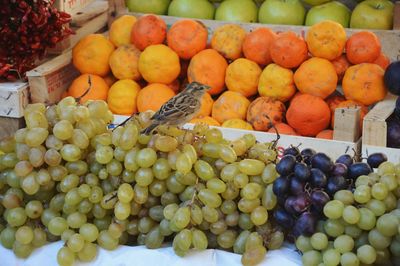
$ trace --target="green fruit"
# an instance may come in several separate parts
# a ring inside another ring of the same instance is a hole
[[[147,1],[139,0],[126,0],[126,5],[131,12],[150,13],[156,14],[159,15],[164,15],[167,13],[168,7],[171,1],[172,0],[145,0]]]

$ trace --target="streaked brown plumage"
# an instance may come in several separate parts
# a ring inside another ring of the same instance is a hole
[[[201,99],[204,94],[210,87],[197,82],[193,82],[188,84],[184,90],[172,98],[160,107],[160,109],[151,117],[152,124],[141,132],[143,134],[149,135],[156,127],[162,124],[165,125],[174,125],[178,126],[188,122],[197,114],[200,109],[201,105]]]

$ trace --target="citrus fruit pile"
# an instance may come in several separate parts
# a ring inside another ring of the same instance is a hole
[[[333,134],[335,108],[361,108],[361,122],[369,106],[383,99],[387,92],[383,81],[384,71],[390,60],[382,53],[380,41],[374,33],[365,30],[348,37],[343,27],[334,21],[324,21],[310,27],[304,38],[290,31],[277,34],[264,26],[247,33],[240,25],[226,24],[214,30],[208,43],[208,29],[198,21],[187,19],[178,20],[167,31],[167,25],[161,18],[154,15],[145,15],[137,19],[132,16],[125,15],[116,20],[111,26],[108,39],[100,34],[87,35],[73,48],[73,64],[83,74],[72,83],[66,94],[77,98],[87,89],[88,74],[92,76],[92,89],[82,100],[95,99],[107,100],[111,111],[115,114],[128,115],[149,110],[155,110],[176,94],[189,82],[197,81],[212,87],[202,98],[202,106],[198,116],[191,122],[201,122],[212,125],[274,132],[274,124],[280,133],[331,139]],[[336,91],[339,84],[343,86],[343,95]]]

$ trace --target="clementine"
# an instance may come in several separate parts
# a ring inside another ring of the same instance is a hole
[[[84,103],[89,100],[106,100],[109,88],[109,87],[103,78],[99,76],[90,74],[83,74],[74,79],[67,91],[68,95],[76,98],[81,97],[85,93],[89,86],[90,86],[90,90],[80,101],[80,103]],[[89,83],[89,76],[90,80],[91,86]]]
[[[349,67],[346,72],[343,79],[342,84],[343,89],[346,99],[355,101],[367,106],[375,103],[384,99],[387,93],[387,89],[385,86],[383,78],[384,70],[380,66],[376,64],[366,63],[362,63]]]
[[[114,114],[125,115],[131,115],[137,112],[137,95],[140,90],[140,86],[134,81],[129,79],[125,79],[115,82],[111,87],[108,93],[107,101],[109,108]]]
[[[300,67],[296,71],[294,75],[294,81],[299,91],[303,93],[306,93],[323,98],[323,99],[327,97],[335,91],[337,86],[337,82],[338,78],[334,67],[331,62],[325,59],[321,58],[313,57],[302,63]]]
[[[273,98],[283,102],[287,101],[295,94],[296,90],[294,83],[293,76],[293,71],[290,69],[284,68],[276,64],[269,64],[262,72],[259,80],[258,89],[260,96],[265,96]]]
[[[274,33],[271,29],[264,27],[253,30],[253,31],[246,35],[244,40],[242,50],[243,48],[243,53],[246,58],[255,62],[260,65],[266,65],[272,62],[270,51],[270,47],[272,43],[277,37],[276,33]]]
[[[377,60],[381,52],[381,45],[379,39],[373,32],[369,31],[362,31],[354,34],[347,40],[346,47],[346,54],[349,61],[353,64],[368,63],[372,63]]]
[[[151,83],[155,83],[170,84],[179,76],[180,72],[180,63],[178,55],[170,48],[168,46],[161,44],[148,46],[140,55],[138,65],[138,69],[142,76],[147,82]]]
[[[248,59],[243,58],[239,58],[234,61],[228,66],[226,71],[225,82],[228,90],[238,92],[247,97],[257,94],[257,88],[260,75],[262,71],[258,64]]]
[[[145,87],[138,92],[137,99],[137,108],[139,112],[144,112],[148,110],[157,111],[161,106],[175,95],[174,91],[171,88],[164,84],[157,83],[153,83]]]
[[[226,24],[219,27],[215,30],[211,40],[211,47],[217,51],[221,54],[227,59],[234,60],[242,56],[242,48],[243,42],[246,36],[246,32],[241,26],[234,24]]]
[[[132,45],[121,45],[111,54],[109,64],[112,72],[114,76],[118,79],[129,79],[138,80],[141,78],[141,74],[139,73],[138,64],[140,53],[141,53],[139,49]]]
[[[247,113],[247,121],[252,125],[255,130],[267,131],[274,125],[283,122],[284,120],[286,109],[285,105],[281,102],[275,99],[268,97],[262,96],[252,101],[248,108]]]
[[[211,49],[207,49],[200,52],[193,57],[190,62],[188,68],[187,74],[189,83],[190,82],[196,81],[209,86],[212,88],[207,92],[213,95],[219,94],[223,91],[225,83],[225,76],[228,65],[224,57],[223,57],[215,50]]]
[[[270,54],[273,62],[283,67],[288,68],[294,68],[299,66],[303,62],[307,59],[308,54],[307,45],[303,38],[297,36],[293,31],[287,31],[289,32],[280,33],[277,37],[272,43],[270,49]]]
[[[290,104],[286,114],[286,118],[288,123],[295,131],[301,135],[306,136],[316,136],[320,132],[328,127],[330,123],[331,117],[331,112],[328,105],[324,100],[319,97],[307,94],[301,94],[293,99]]]
[[[205,49],[207,45],[208,33],[207,28],[202,24],[194,20],[185,19],[175,22],[169,30],[167,34],[167,40],[168,46],[176,52],[180,58],[185,59],[189,59],[199,52]]]
[[[342,25],[336,22],[329,20],[325,20],[311,26],[306,36],[306,41],[310,52],[313,56],[327,59],[328,60],[332,60],[340,56],[342,53],[346,43],[346,33]]]
[[[155,15],[149,14],[151,15],[146,15],[139,18],[133,26],[131,33],[131,41],[136,47],[142,51],[147,47],[151,45],[162,44],[166,38],[167,28],[166,23],[159,17]]]
[[[220,123],[224,123],[223,122],[229,119],[236,118],[245,119],[247,109],[250,103],[248,99],[239,93],[231,91],[227,91],[220,95],[213,105],[212,110],[212,117]]]
[[[109,63],[109,59],[111,55],[114,50],[114,45],[101,34],[90,34],[81,39],[74,47],[72,51],[72,57],[73,65],[83,74],[92,74],[101,76],[105,76],[109,73],[110,69]]]

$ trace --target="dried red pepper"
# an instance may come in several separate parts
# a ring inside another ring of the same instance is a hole
[[[66,24],[71,20],[70,14],[58,11],[53,5],[55,0],[2,0],[3,2],[0,11],[0,79],[14,80],[24,76],[26,71],[34,68],[36,61],[44,56],[47,49],[53,47],[72,33]]]

